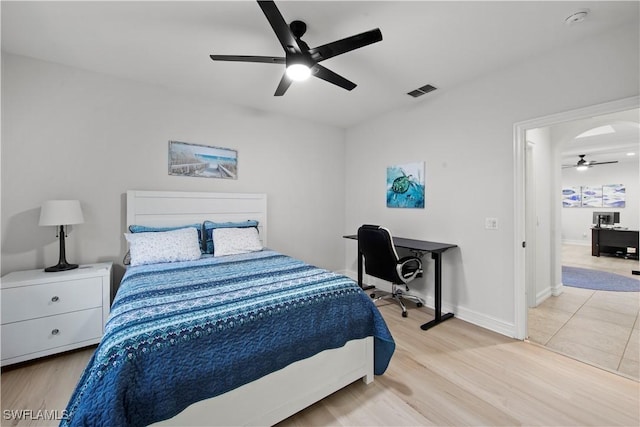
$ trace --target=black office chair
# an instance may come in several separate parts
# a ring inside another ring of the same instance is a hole
[[[367,274],[392,283],[392,294],[376,297],[374,292],[370,296],[376,300],[386,298],[392,298],[402,307],[402,317],[407,317],[407,309],[403,302],[403,297],[412,300],[420,307],[425,303],[422,299],[414,295],[407,293],[409,290],[408,283],[416,278],[421,277],[423,272],[421,259],[415,256],[408,256],[399,258],[389,229],[376,225],[362,225],[358,230],[358,244],[359,256],[364,256],[364,269]],[[399,289],[402,285],[405,290]]]

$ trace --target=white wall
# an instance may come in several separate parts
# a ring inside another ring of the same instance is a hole
[[[444,88],[416,100],[414,107],[381,116],[348,130],[346,153],[346,232],[353,233],[361,223],[381,223],[389,227],[395,235],[459,244],[459,248],[445,253],[443,257],[443,303],[446,309],[453,309],[457,316],[508,335],[515,335],[514,302],[514,146],[513,123],[639,94],[639,56],[638,27],[626,27],[592,40],[583,40],[580,44],[536,57],[456,88]],[[426,164],[426,208],[418,210],[387,209],[385,205],[385,173],[388,165],[424,160]],[[432,300],[433,291],[432,262],[424,279],[411,288]],[[346,242],[346,268],[354,274],[356,263],[355,242]],[[485,230],[486,217],[498,218],[499,230]]]
[[[85,215],[85,224],[74,226],[67,242],[67,259],[71,262],[111,261],[120,264],[124,253],[125,203],[124,194],[128,189],[233,192],[265,192],[268,196],[270,247],[326,268],[340,269],[343,264],[342,232],[344,228],[344,131],[337,128],[176,94],[161,88],[4,53],[2,60],[2,274],[21,269],[41,268],[58,262],[58,245],[53,227],[37,227],[40,205],[44,200],[63,198],[80,199]],[[169,176],[167,172],[168,139],[238,149],[239,179],[229,180]]]
[[[573,168],[563,169],[562,178],[563,187],[598,186],[605,184],[624,184],[626,188],[626,202],[624,208],[562,208],[562,241],[566,243],[591,245],[592,215],[594,211],[620,212],[620,226],[634,230],[638,230],[640,217],[640,179],[639,175],[640,167],[637,157],[635,161],[626,161],[615,164],[605,164],[593,167],[585,171],[578,171]]]

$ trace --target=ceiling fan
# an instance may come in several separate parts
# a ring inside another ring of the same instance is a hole
[[[594,160],[590,161],[584,160],[586,155],[582,154],[583,155],[579,155],[579,159],[576,164],[572,165],[563,165],[562,168],[574,168],[574,167],[578,170],[585,170],[593,166],[601,165],[606,164],[618,163],[618,161],[598,162]]]
[[[213,61],[235,61],[280,64],[285,64],[286,70],[273,96],[283,96],[293,81],[302,80],[312,75],[350,91],[355,88],[356,84],[322,66],[319,62],[382,40],[382,34],[378,28],[314,48],[310,48],[301,38],[306,31],[306,23],[296,20],[287,25],[283,17],[273,1],[263,1],[259,0],[258,3],[274,31],[285,52],[285,57],[238,55],[209,55]]]

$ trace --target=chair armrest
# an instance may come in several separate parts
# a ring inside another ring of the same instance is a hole
[[[399,278],[406,284],[416,278],[421,276],[423,272],[422,266],[422,262],[420,258],[413,256],[406,256],[399,260],[396,266],[396,270]]]

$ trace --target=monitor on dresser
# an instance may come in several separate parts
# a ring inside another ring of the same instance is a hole
[[[598,228],[604,225],[612,226],[616,224],[619,224],[620,220],[620,212],[593,212],[593,224]]]

